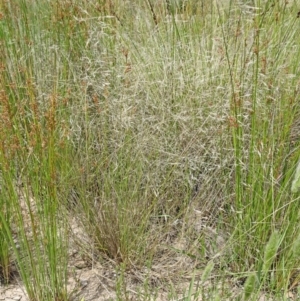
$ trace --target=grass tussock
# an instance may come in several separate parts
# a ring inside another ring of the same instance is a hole
[[[262,292],[285,298],[299,286],[299,194],[291,186],[299,155],[299,19],[296,1],[225,1],[221,3],[196,0],[178,1],[64,1],[0,1],[0,118],[0,282],[6,284],[16,277],[21,277],[30,300],[71,300],[71,293],[67,288],[70,249],[76,246],[89,262],[112,262],[118,274],[115,285],[117,300],[130,299],[126,274],[133,273],[138,280],[141,300],[155,299],[154,291],[163,287],[171,299],[183,296],[184,300],[231,298],[254,300]],[[82,229],[85,239],[77,237],[73,230],[74,222]],[[243,287],[234,296],[231,289],[241,282]],[[188,288],[179,289],[185,278],[190,280]]]

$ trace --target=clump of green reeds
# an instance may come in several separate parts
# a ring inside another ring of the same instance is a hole
[[[68,300],[66,286],[68,241],[66,219],[60,207],[63,176],[68,167],[67,145],[65,141],[67,128],[64,122],[65,110],[64,91],[58,83],[62,78],[60,74],[68,71],[61,63],[58,55],[49,49],[59,34],[54,32],[50,43],[50,37],[42,26],[43,20],[36,17],[42,12],[46,12],[49,8],[46,3],[29,3],[25,1],[19,1],[14,3],[1,3],[2,14],[1,32],[4,39],[1,45],[1,54],[4,59],[1,71],[1,129],[1,145],[0,149],[1,165],[1,210],[1,238],[4,242],[1,246],[1,259],[4,277],[8,280],[10,261],[12,257],[26,288],[29,300]]]
[[[290,191],[291,179],[296,161],[294,156],[298,152],[297,148],[291,148],[290,135],[293,119],[297,114],[297,101],[299,94],[295,88],[296,83],[293,75],[288,81],[286,75],[295,73],[297,55],[294,51],[298,33],[296,16],[291,18],[286,4],[280,3],[273,5],[271,1],[266,1],[260,5],[257,13],[253,19],[246,24],[242,18],[236,21],[236,34],[232,39],[228,38],[228,28],[223,27],[223,33],[232,94],[231,99],[231,123],[233,144],[235,151],[235,205],[231,217],[234,227],[234,236],[237,241],[234,268],[239,271],[246,270],[254,266],[258,269],[262,261],[266,270],[265,263],[270,261],[263,257],[263,250],[270,247],[269,237],[276,229],[283,236],[280,249],[271,272],[271,278],[263,276],[266,285],[277,289],[288,287],[289,277],[287,277],[298,264],[298,259],[290,257],[290,262],[286,262],[289,246],[295,245],[299,230],[297,226],[299,221],[297,199]],[[254,275],[248,278],[248,287],[253,287]],[[231,52],[244,46],[244,53]],[[286,47],[275,48],[278,43],[285,43]],[[244,35],[247,31],[251,37],[251,41]]]

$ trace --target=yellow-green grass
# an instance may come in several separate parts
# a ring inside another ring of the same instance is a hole
[[[91,248],[80,244],[81,250],[96,261],[111,260],[121,275],[115,282],[118,300],[129,298],[123,272],[151,269],[154,262],[173,272],[169,279],[164,279],[170,300],[182,293],[174,288],[182,275],[189,275],[191,282],[184,300],[221,298],[218,285],[233,279],[232,284],[242,283],[240,299],[255,300],[261,291],[280,299],[299,284],[299,195],[291,192],[291,185],[299,154],[298,132],[299,114],[299,19],[296,1],[244,1],[208,2],[192,0],[170,7],[167,1],[138,0],[134,1],[1,1],[0,28],[1,41],[0,148],[0,265],[1,281],[7,283],[18,273],[25,285],[30,301],[67,300],[71,298],[67,289],[70,216],[74,216],[88,236]],[[173,252],[190,259],[192,268],[164,266],[160,259]],[[151,286],[146,276],[142,285],[142,300],[151,299]],[[174,242],[182,239],[186,242],[182,248],[174,247]],[[200,284],[208,280],[212,283],[208,287]],[[233,299],[228,288],[227,297]]]

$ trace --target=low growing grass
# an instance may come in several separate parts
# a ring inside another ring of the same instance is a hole
[[[159,300],[159,291],[167,292],[164,299],[199,300],[256,300],[263,293],[283,299],[289,294],[295,294],[299,284],[299,195],[291,186],[299,155],[299,16],[296,1],[225,1],[221,4],[216,1],[154,1],[150,0],[124,1],[4,1],[0,1],[1,71],[0,94],[0,281],[5,284],[20,276],[30,301],[72,300],[72,294],[67,288],[69,256],[75,234],[71,231],[75,219],[85,235],[86,241],[77,237],[77,248],[93,262],[112,263],[117,272],[115,291],[117,300]],[[132,297],[131,276],[137,279],[139,292]],[[185,289],[180,285],[187,282]]]

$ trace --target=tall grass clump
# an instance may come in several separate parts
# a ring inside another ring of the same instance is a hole
[[[67,272],[66,266],[67,262],[68,242],[66,219],[60,207],[64,174],[70,172],[68,146],[66,142],[67,125],[65,121],[67,117],[66,110],[66,89],[63,83],[69,76],[68,62],[57,49],[55,44],[60,40],[60,33],[50,31],[51,26],[50,3],[18,1],[16,2],[1,2],[1,33],[3,40],[1,44],[1,54],[3,61],[1,68],[1,121],[1,159],[1,206],[4,210],[1,215],[1,236],[4,230],[5,243],[1,245],[4,254],[4,247],[8,244],[11,255],[14,259],[30,300],[67,300],[66,282]],[[7,269],[4,269],[4,275],[7,279]]]
[[[174,23],[157,23],[158,19],[162,20],[164,10],[141,1],[132,6],[124,5],[111,13],[115,22],[108,18],[107,11],[101,11],[99,22],[92,22],[93,10],[87,10],[87,15],[80,20],[83,27],[89,28],[87,42],[78,46],[81,57],[75,65],[75,71],[80,75],[77,79],[78,94],[73,96],[73,101],[77,103],[72,115],[71,136],[74,148],[74,171],[68,180],[71,184],[70,194],[73,198],[74,211],[80,223],[89,234],[93,247],[98,256],[102,254],[118,263],[126,264],[129,268],[142,265],[147,260],[151,261],[158,248],[160,242],[167,234],[173,222],[182,217],[187,210],[193,188],[189,168],[197,159],[193,159],[189,148],[193,145],[196,138],[196,131],[185,137],[190,128],[189,121],[197,121],[196,113],[192,111],[197,105],[196,94],[189,100],[190,90],[175,73],[181,68],[188,75],[189,71],[176,61],[188,59],[189,47],[177,49],[177,45],[182,43]],[[205,120],[199,120],[199,128],[205,126],[209,127]],[[192,68],[191,72],[196,71],[190,59],[187,68]],[[208,156],[204,146],[206,142],[201,145],[201,152]],[[179,83],[182,87],[179,92],[175,89]],[[136,35],[136,31],[140,31],[141,35]],[[146,32],[152,32],[150,38]],[[156,60],[154,65],[148,63]],[[165,230],[160,233],[157,229]],[[185,115],[181,117],[183,110]]]
[[[296,243],[299,231],[298,225],[299,219],[297,199],[290,189],[292,175],[297,161],[298,148],[291,141],[291,130],[298,117],[298,104],[299,94],[297,86],[297,75],[299,71],[297,66],[298,54],[297,46],[298,40],[298,22],[297,17],[291,8],[280,2],[275,4],[271,1],[262,1],[257,3],[256,12],[249,18],[241,16],[239,12],[232,11],[228,20],[222,27],[224,43],[230,81],[231,99],[231,116],[232,140],[235,153],[235,170],[234,209],[230,215],[235,230],[233,236],[236,241],[233,269],[240,272],[253,268],[259,269],[260,264],[266,267],[266,260],[263,256],[265,247],[275,231],[278,231],[283,238],[280,247],[276,252],[276,259],[270,267],[272,278],[267,281],[273,288],[283,287],[287,288],[292,272],[300,262],[295,258],[286,263],[290,247]],[[232,30],[236,33],[230,38]]]
[[[74,237],[80,254],[87,254],[90,260],[112,263],[121,276],[116,280],[117,298],[129,297],[125,279],[130,271],[142,274],[147,267],[147,283],[151,281],[151,272],[165,276],[174,288],[173,280],[194,271],[185,300],[208,296],[204,288],[194,287],[199,277],[200,284],[224,282],[228,275],[244,278],[244,300],[257,297],[260,290],[279,292],[295,288],[299,281],[299,197],[297,191],[291,192],[291,184],[299,154],[298,131],[299,103],[299,30],[296,6],[282,1],[210,1],[120,1],[20,1],[0,1],[0,31],[1,39],[0,136],[0,279],[7,283],[17,270],[25,285],[30,300],[66,300],[70,299],[67,289],[69,240]],[[74,223],[84,231],[83,237],[73,233]]]
[[[198,15],[182,16],[183,20],[163,16],[168,13],[167,5],[155,6],[152,2],[138,3],[133,7],[124,6],[115,22],[106,22],[90,25],[88,48],[82,49],[83,78],[87,81],[81,92],[84,111],[77,112],[72,133],[76,142],[78,170],[83,174],[72,179],[79,210],[85,216],[81,220],[91,236],[96,249],[119,262],[142,262],[145,254],[155,254],[156,247],[150,251],[145,245],[139,251],[134,247],[136,241],[149,241],[149,228],[154,220],[160,226],[182,219],[192,205],[210,214],[210,223],[232,231],[233,252],[226,261],[233,272],[243,272],[253,268],[258,270],[264,261],[263,252],[271,234],[276,230],[284,237],[279,253],[294,243],[297,220],[295,198],[290,192],[290,180],[294,169],[296,147],[290,143],[291,128],[296,115],[297,92],[295,74],[297,74],[297,17],[291,18],[292,10],[281,3],[274,5],[267,0],[245,10],[231,0],[228,10],[213,4],[209,12],[200,19]],[[286,254],[278,255],[274,263],[276,285],[288,285],[281,273],[292,272],[297,263],[277,269],[277,265]],[[89,24],[89,17],[81,19],[82,23]],[[130,31],[133,26],[140,34]],[[125,16],[136,16],[131,20]],[[222,220],[225,224],[217,224]]]

